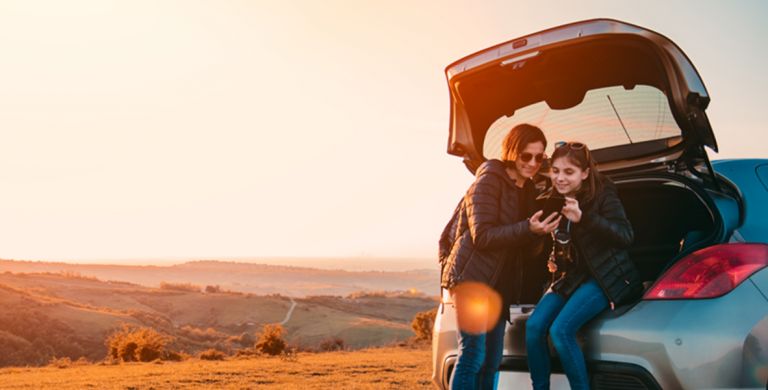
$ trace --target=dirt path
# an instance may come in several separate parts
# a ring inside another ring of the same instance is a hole
[[[289,321],[294,310],[297,305],[297,304],[293,298],[291,297],[288,298],[290,299],[292,304],[286,315],[285,319],[281,322],[280,321],[280,325],[284,325]]]

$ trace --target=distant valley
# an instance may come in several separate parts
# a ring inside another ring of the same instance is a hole
[[[431,296],[439,296],[439,272],[436,261],[433,269],[417,269],[405,271],[349,271],[337,269],[319,269],[315,268],[225,261],[195,261],[174,265],[160,266],[80,264],[28,261],[0,260],[0,272],[8,271],[16,273],[38,273],[47,272],[91,276],[104,281],[114,280],[128,282],[150,287],[158,287],[162,282],[175,283],[190,283],[204,287],[208,285],[217,286],[224,290],[257,294],[279,294],[297,297],[316,295],[344,295],[361,291],[401,291],[417,290]]]

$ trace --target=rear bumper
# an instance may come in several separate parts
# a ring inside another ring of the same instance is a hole
[[[768,299],[759,288],[768,276],[768,268],[753,276],[756,282],[748,280],[726,295],[715,299],[668,301],[642,301],[631,307],[605,313],[585,326],[578,336],[593,377],[593,387],[597,389],[624,388],[661,388],[665,389],[690,388],[765,388],[768,378]],[[435,325],[433,344],[434,382],[440,388],[447,388],[450,373],[457,354],[455,316],[451,306],[442,307]],[[527,366],[525,362],[524,333],[528,313],[517,315],[507,326],[502,370],[508,373],[524,373],[527,377]],[[620,380],[628,380],[624,386],[617,386]]]
[[[642,301],[623,313],[607,313],[588,324],[584,332],[585,339],[584,352],[588,360],[632,364],[646,369],[663,389],[686,388],[744,388],[765,387],[768,376],[768,301],[751,280],[747,280],[725,296],[712,299],[668,301]]]
[[[589,369],[592,376],[592,388],[599,389],[646,390],[661,390],[662,388],[648,371],[636,365],[610,362],[590,362]],[[500,370],[499,388],[529,388],[531,384],[529,377],[527,362],[525,357],[515,357],[507,356],[503,358]],[[440,377],[432,379],[439,388],[447,389],[451,373],[456,362],[457,355],[450,355],[442,363],[445,369]],[[563,374],[559,362],[556,358],[553,362],[553,375],[551,385],[551,389],[570,389],[566,378]]]
[[[648,371],[641,367],[636,365],[623,363],[592,361],[589,365],[592,388],[597,389],[649,390],[661,390],[662,388]],[[500,368],[504,373],[522,373],[522,377],[518,375],[511,376],[507,380],[518,387],[522,385],[530,386],[527,362],[525,357],[505,357]],[[559,381],[553,381],[552,388],[569,388],[558,359],[554,359],[552,365],[553,373],[563,378]],[[558,386],[560,384],[566,387]]]

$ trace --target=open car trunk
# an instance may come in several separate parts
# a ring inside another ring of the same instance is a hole
[[[718,232],[722,223],[716,210],[704,200],[708,196],[693,183],[669,174],[657,174],[622,178],[615,181],[627,216],[632,225],[634,233],[634,242],[629,249],[630,257],[637,267],[646,289],[671,265],[686,254],[714,243],[720,236]],[[537,258],[525,263],[523,292],[520,303],[526,305],[536,304],[548,285],[550,275],[546,269],[546,261],[550,248],[546,247]]]

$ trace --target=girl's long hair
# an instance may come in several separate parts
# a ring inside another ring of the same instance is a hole
[[[579,191],[582,196],[581,202],[586,203],[592,200],[595,196],[602,188],[602,178],[600,174],[596,169],[596,164],[588,147],[584,143],[576,142],[569,142],[556,147],[551,158],[551,163],[557,159],[566,157],[569,162],[583,170],[589,169],[588,177],[586,178]]]

